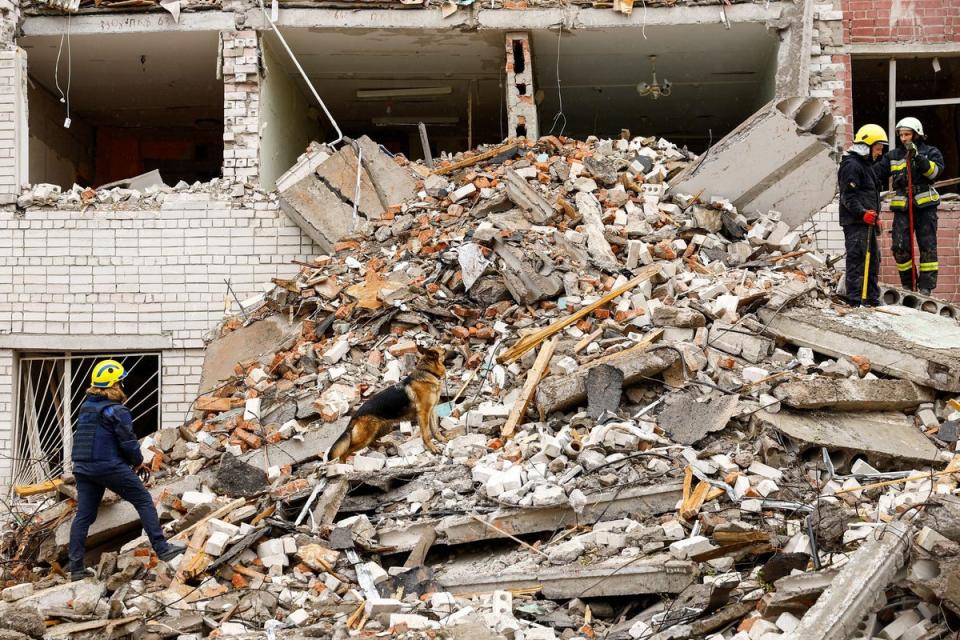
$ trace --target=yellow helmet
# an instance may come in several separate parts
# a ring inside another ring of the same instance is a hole
[[[854,139],[854,143],[864,143],[871,146],[879,141],[888,145],[888,139],[885,131],[881,126],[874,124],[865,124],[857,132]]]
[[[98,362],[94,367],[91,376],[91,385],[100,388],[108,388],[114,386],[118,381],[122,380],[126,377],[127,373],[119,362],[111,359]]]

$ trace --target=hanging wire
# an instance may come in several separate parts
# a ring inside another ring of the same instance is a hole
[[[557,135],[562,136],[567,124],[567,119],[563,110],[562,91],[560,75],[560,63],[561,41],[563,29],[563,22],[561,22],[558,31],[558,37],[556,61],[556,72],[557,92],[559,104],[558,110],[554,117],[550,131],[550,135],[553,135],[555,129],[562,119],[562,125]]]
[[[264,7],[263,0],[259,0],[259,6],[264,17],[278,38],[315,99],[320,105],[329,121],[333,126],[337,134],[337,138],[328,144],[332,147],[340,143],[343,139],[344,135],[311,81],[285,39]]]

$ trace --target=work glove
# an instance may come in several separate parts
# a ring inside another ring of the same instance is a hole
[[[145,464],[141,464],[134,468],[137,475],[141,481],[145,484],[150,480],[151,474],[150,468]]]
[[[908,155],[915,156],[917,153],[917,148],[916,144],[912,142],[904,143]]]
[[[863,222],[869,225],[873,225],[877,223],[878,219],[878,213],[874,210],[867,210],[863,215]]]

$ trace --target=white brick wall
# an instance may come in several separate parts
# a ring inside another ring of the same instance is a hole
[[[269,288],[271,277],[288,277],[300,270],[291,260],[308,260],[321,250],[280,212],[275,200],[241,203],[204,194],[169,194],[160,209],[137,211],[80,211],[32,209],[22,214],[0,210],[0,334],[18,334],[50,334],[52,346],[56,336],[103,335],[102,349],[110,349],[113,334],[171,336],[173,349],[164,351],[162,377],[163,420],[165,427],[181,424],[196,392],[203,360],[203,337],[223,318],[227,277],[241,301]],[[9,452],[12,429],[12,351],[0,351],[0,453]],[[0,483],[10,476],[6,460],[0,456]]]
[[[23,143],[27,134],[25,125],[26,119],[25,89],[26,77],[26,54],[16,46],[6,45],[0,40],[0,205],[15,203],[21,184],[26,180],[26,148]]]
[[[817,249],[828,253],[832,256],[838,256],[845,252],[843,232],[839,222],[839,211],[838,204],[834,202],[815,214],[812,220]],[[836,265],[838,269],[843,269],[844,261],[840,260]]]
[[[15,410],[13,402],[14,368],[14,352],[10,350],[0,350],[0,488],[6,487],[7,479],[11,477],[13,468],[11,456],[13,452],[13,425]]]

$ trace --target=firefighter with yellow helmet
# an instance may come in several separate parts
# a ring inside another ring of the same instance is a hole
[[[856,133],[853,144],[841,160],[838,172],[839,204],[839,221],[844,233],[846,256],[845,284],[847,300],[853,306],[865,305],[875,306],[880,304],[878,283],[879,267],[879,249],[876,228],[880,206],[880,182],[874,167],[883,155],[887,137],[883,128],[874,124],[868,124],[861,127]]]
[[[876,167],[881,183],[885,185],[892,176],[895,194],[890,204],[894,217],[892,236],[892,249],[903,286],[929,296],[936,287],[938,271],[937,244],[937,211],[940,197],[933,185],[944,169],[944,158],[939,149],[927,143],[922,124],[916,117],[905,117],[896,124],[897,136],[901,144],[889,151]],[[919,256],[916,255],[915,243],[919,250]]]

